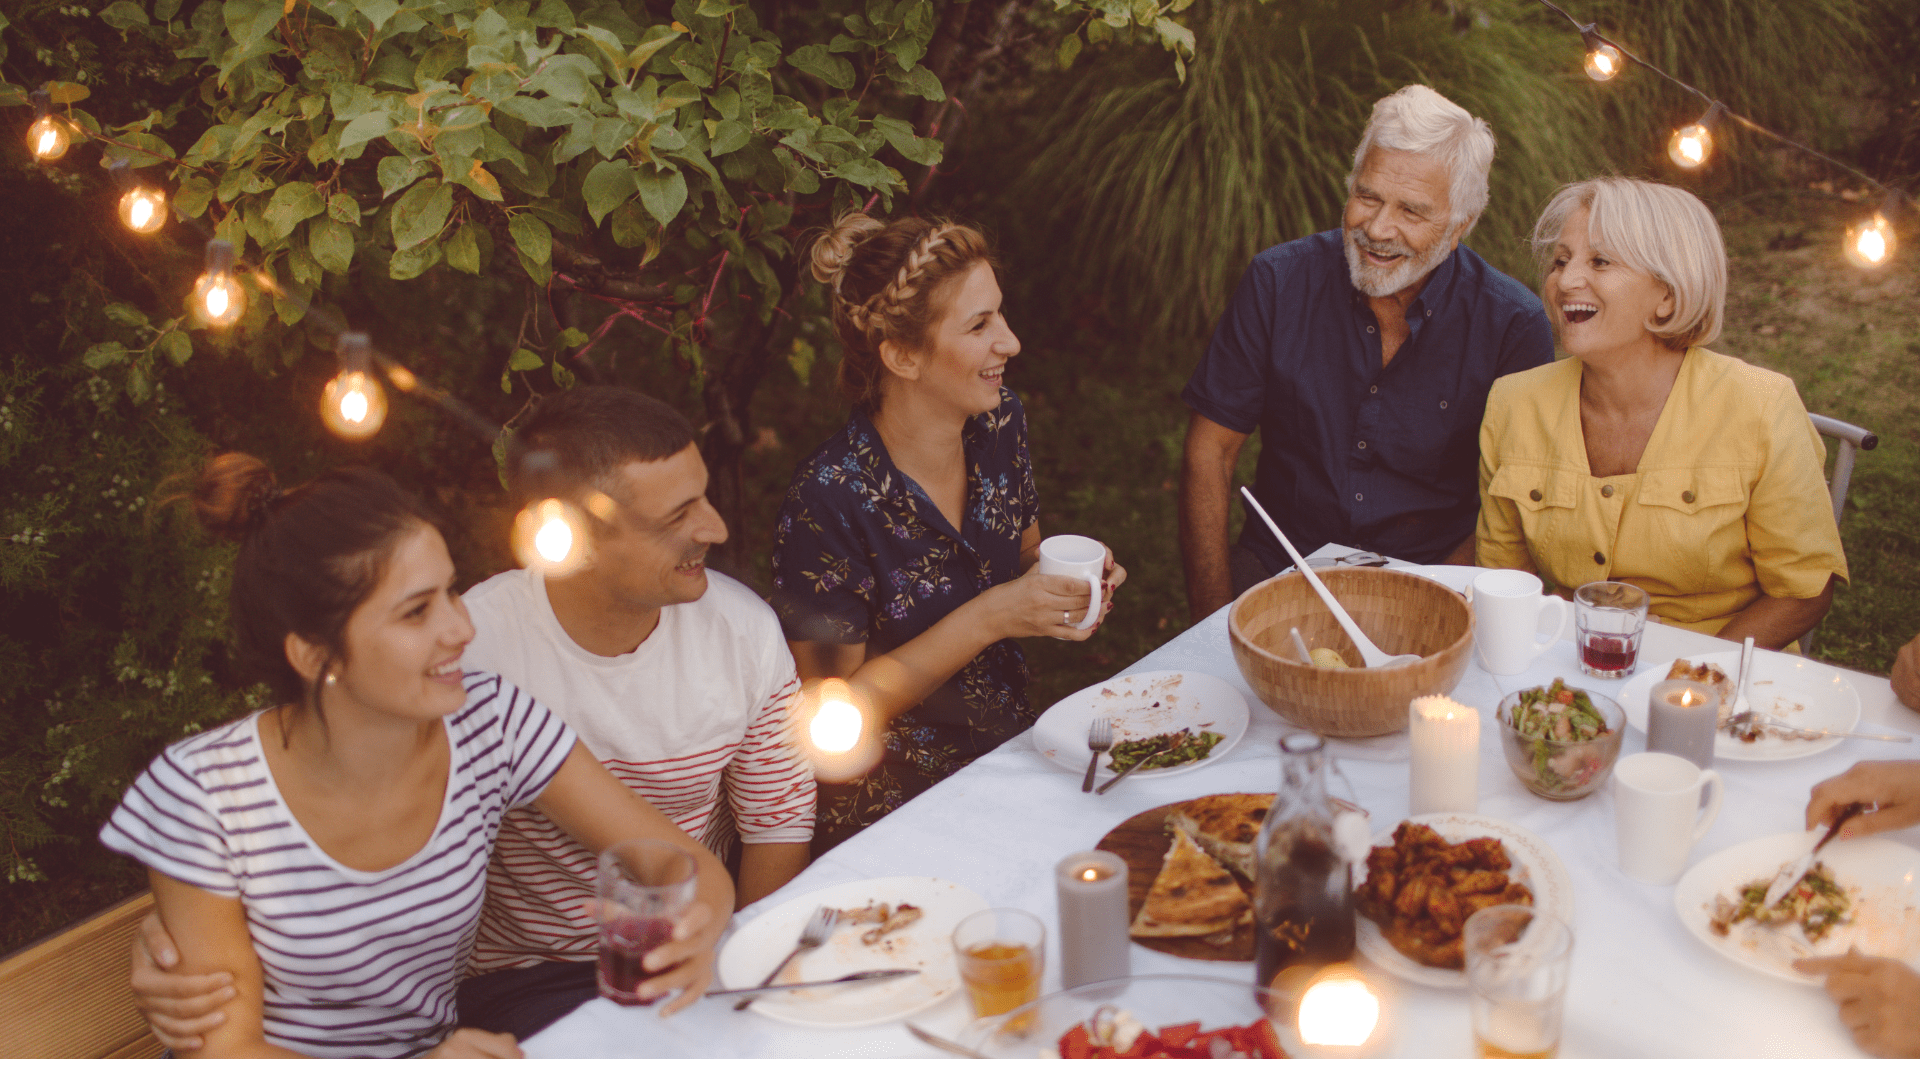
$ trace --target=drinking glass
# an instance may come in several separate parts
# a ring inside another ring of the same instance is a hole
[[[641,963],[647,953],[670,940],[675,922],[693,902],[697,887],[697,868],[693,857],[681,847],[661,841],[638,839],[619,842],[605,849],[599,857],[597,889],[600,911],[600,934],[597,976],[599,993],[621,1005],[650,1005],[662,996],[641,997],[635,990],[650,974]]]
[[[1573,940],[1571,929],[1553,916],[1522,905],[1494,905],[1475,913],[1466,921],[1463,936],[1473,1030],[1478,1055],[1487,1058],[1550,1058],[1558,1055]]]
[[[1580,586],[1575,592],[1576,637],[1582,673],[1592,677],[1610,679],[1625,678],[1634,672],[1649,605],[1648,593],[1636,586],[1616,581],[1596,581]]]
[[[1019,909],[991,908],[970,915],[956,926],[952,940],[961,976],[970,996],[977,1017],[1000,1015],[1037,999],[1044,967],[1045,929],[1040,919]]]

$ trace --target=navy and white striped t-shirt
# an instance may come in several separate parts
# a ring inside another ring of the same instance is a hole
[[[450,749],[449,777],[439,822],[424,848],[391,869],[372,872],[349,869],[325,854],[288,811],[261,750],[257,713],[169,746],[136,781],[100,833],[103,844],[183,882],[242,901],[265,981],[264,1035],[273,1044],[316,1056],[403,1056],[431,1048],[452,1031],[455,987],[466,968],[486,889],[486,866],[505,811],[539,797],[576,742],[573,733],[537,701],[496,675],[471,671],[464,677],[467,699],[461,710],[444,718]]]

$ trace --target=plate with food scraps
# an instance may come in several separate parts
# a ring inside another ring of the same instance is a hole
[[[1769,926],[1746,917],[1758,903],[1742,903],[1746,889],[1758,887],[1760,898],[1781,868],[1808,853],[1818,836],[1811,832],[1794,832],[1752,840],[1709,856],[1690,869],[1675,886],[1674,905],[1681,922],[1711,949],[1754,970],[1792,981],[1818,985],[1824,978],[1799,973],[1790,966],[1798,958],[1844,954],[1852,947],[1867,955],[1899,959],[1920,966],[1920,851],[1879,836],[1836,840],[1820,851],[1817,862],[1846,901],[1840,922],[1821,932],[1820,925],[1832,917],[1832,891],[1803,884],[1784,897],[1776,913],[1785,917]]]
[[[1749,703],[1755,712],[1797,727],[1845,732],[1853,730],[1860,719],[1861,703],[1857,692],[1839,670],[1792,654],[1755,649]],[[1756,727],[1761,736],[1749,742],[1721,730],[1716,736],[1714,751],[1717,761],[1775,761],[1795,759],[1831,750],[1846,740],[1829,736],[1811,738],[1773,728]],[[1639,673],[1622,686],[1618,698],[1630,725],[1644,733],[1647,729],[1648,700],[1653,686],[1668,679],[1672,665],[1663,664]],[[1736,650],[1684,657],[1692,666],[1713,665],[1727,676],[1722,723],[1738,690],[1731,683],[1738,674],[1740,652]]]
[[[1451,845],[1482,837],[1498,838],[1512,865],[1508,877],[1525,886],[1534,896],[1533,906],[1571,925],[1575,914],[1573,884],[1562,861],[1542,837],[1516,824],[1474,814],[1443,812],[1410,816],[1406,821],[1426,825]],[[1466,989],[1467,981],[1463,969],[1429,966],[1402,953],[1387,939],[1379,926],[1368,916],[1356,913],[1356,943],[1360,953],[1387,971],[1417,984],[1446,989]],[[1398,824],[1375,835],[1373,847],[1392,846]],[[1364,861],[1354,864],[1354,882],[1356,890],[1368,879],[1368,865]]]
[[[1158,747],[1150,744],[1130,748],[1124,744],[1164,740],[1183,731],[1188,732],[1188,745],[1168,756],[1176,763],[1164,766],[1150,762],[1130,775],[1135,778],[1180,774],[1200,768],[1227,755],[1245,734],[1251,713],[1245,698],[1232,685],[1217,677],[1196,672],[1156,671],[1122,675],[1083,689],[1053,704],[1031,728],[1035,747],[1046,760],[1071,773],[1084,776],[1090,757],[1088,733],[1094,718],[1105,717],[1112,723],[1114,748],[1104,755],[1095,779],[1115,775],[1115,754],[1124,770],[1130,752],[1147,752]]]
[[[912,1015],[955,993],[961,986],[950,938],[960,920],[989,906],[981,896],[959,885],[932,877],[894,877],[848,882],[796,897],[768,910],[734,932],[722,948],[716,966],[718,981],[731,988],[755,986],[766,978],[771,966],[792,951],[813,911],[824,905],[842,912],[831,938],[819,948],[803,952],[786,966],[775,984],[827,980],[855,972],[887,968],[919,968],[920,975],[880,983],[774,993],[754,998],[751,1009],[771,1018],[805,1026],[846,1027],[883,1023]]]

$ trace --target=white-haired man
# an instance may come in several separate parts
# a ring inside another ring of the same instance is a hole
[[[1460,244],[1485,208],[1495,141],[1486,124],[1428,87],[1413,84],[1377,102],[1354,156],[1343,227],[1274,246],[1254,258],[1182,396],[1191,412],[1183,462],[1179,529],[1191,612],[1196,622],[1290,562],[1279,544],[1254,517],[1230,549],[1227,529],[1234,469],[1249,434],[1260,428],[1261,448],[1253,491],[1303,553],[1333,541],[1422,563],[1471,563],[1477,507],[1477,436],[1488,391],[1494,379],[1553,360],[1552,329],[1539,297]]]

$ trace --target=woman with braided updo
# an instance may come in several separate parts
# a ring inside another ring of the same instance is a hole
[[[888,223],[852,212],[811,246],[811,272],[829,288],[835,325],[844,351],[839,383],[854,405],[846,428],[822,444],[796,472],[777,524],[773,598],[803,678],[846,677],[871,723],[885,724],[879,764],[851,782],[820,784],[814,852],[829,849],[1034,723],[1024,659],[1015,637],[1085,640],[1094,631],[1071,625],[1088,606],[1087,587],[1076,579],[1032,573],[1041,539],[1025,421],[1018,398],[1002,386],[1005,365],[1020,346],[1001,313],[1001,296],[985,237],[968,226],[907,218]],[[1103,612],[1126,574],[1108,555]]]

